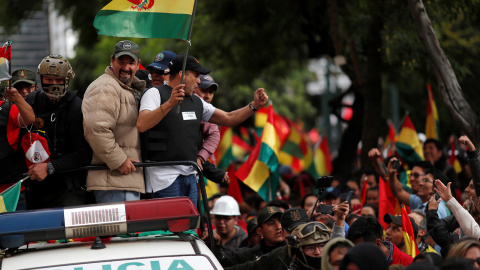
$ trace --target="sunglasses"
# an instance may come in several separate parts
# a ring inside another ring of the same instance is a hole
[[[467,260],[471,261],[472,265],[476,262],[479,266],[480,264],[480,256],[479,258],[473,259],[469,259]]]
[[[153,69],[152,68],[150,69],[149,70],[151,74],[162,75],[166,75],[165,72],[165,70],[161,70]]]

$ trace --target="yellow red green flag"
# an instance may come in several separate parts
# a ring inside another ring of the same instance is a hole
[[[436,105],[431,88],[429,84],[427,84],[428,97],[427,108],[426,129],[425,134],[427,138],[427,139],[431,138],[439,140],[439,121],[437,109]]]
[[[263,129],[262,136],[245,163],[237,170],[236,175],[243,183],[247,185],[255,191],[266,201],[273,199],[279,186],[279,168],[278,155],[280,150],[281,144],[275,125],[273,108],[271,104],[268,109],[268,117]]]
[[[93,25],[96,29],[98,34],[102,35],[122,37],[153,38],[169,38],[187,40],[195,3],[195,0],[113,0],[96,14]]]

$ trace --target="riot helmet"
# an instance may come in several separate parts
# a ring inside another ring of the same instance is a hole
[[[40,76],[42,88],[46,95],[53,101],[59,101],[65,94],[67,90],[68,86],[69,80],[74,78],[75,75],[69,61],[60,55],[49,55],[42,60],[38,67],[37,72]],[[45,76],[57,78],[64,78],[64,84],[51,84],[43,83],[43,77]]]
[[[297,260],[304,266],[310,269],[321,269],[321,258],[316,258],[306,255],[303,248],[303,246],[320,244],[325,245],[330,239],[331,229],[324,224],[319,222],[314,221],[302,224],[295,228],[292,232],[293,237],[289,239],[288,243],[289,247],[288,246],[290,256],[296,255]]]

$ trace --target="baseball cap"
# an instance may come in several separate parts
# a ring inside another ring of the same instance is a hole
[[[218,89],[218,85],[213,79],[210,75],[200,75],[199,77],[201,82],[198,86],[200,87],[198,88],[205,89],[211,87],[212,90],[215,91]]]
[[[17,69],[19,70],[15,70],[12,74],[12,86],[15,86],[17,83],[24,82],[28,83],[33,85],[36,84],[36,73],[33,71],[25,69]]]
[[[165,70],[169,68],[169,63],[178,55],[170,51],[166,50],[157,54],[154,60],[151,64],[147,66],[147,70],[149,68],[153,68],[159,70]]]
[[[140,55],[140,51],[139,46],[135,43],[131,41],[127,40],[123,40],[125,41],[121,41],[116,44],[114,50],[114,54],[115,58],[118,58],[123,55],[128,55],[132,57],[135,61],[138,61]]]
[[[299,225],[310,221],[308,215],[304,209],[298,208],[291,208],[289,209],[288,209],[282,214],[281,219],[282,228],[286,229],[289,232],[293,231]]]
[[[281,216],[283,214],[282,210],[277,207],[273,206],[267,206],[261,210],[257,218],[258,227],[259,226],[266,222],[271,218],[276,215],[280,215]]]
[[[393,222],[395,224],[403,227],[402,218],[401,214],[397,216],[386,213],[383,218],[384,222],[388,224],[390,224],[390,222]],[[409,217],[412,227],[414,233],[414,237],[416,238],[418,233],[418,227],[413,218]]]
[[[196,58],[190,55],[187,55],[185,70],[193,70],[198,72],[201,74],[207,74],[211,72],[211,70],[207,68],[202,66]],[[183,64],[183,63],[185,56],[183,55],[178,55],[169,63],[170,73],[172,74],[176,73],[182,70]]]
[[[254,217],[250,219],[247,223],[247,231],[249,235],[258,227],[257,218],[258,217]]]

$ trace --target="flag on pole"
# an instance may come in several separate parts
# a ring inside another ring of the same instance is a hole
[[[325,175],[330,175],[332,171],[332,163],[328,144],[328,140],[326,136],[322,136],[321,142],[317,146],[314,151],[313,159],[313,164],[318,176]]]
[[[439,140],[439,121],[437,109],[435,101],[433,97],[433,93],[429,84],[427,84],[428,97],[427,106],[426,128],[425,134],[427,139],[431,138]]]
[[[280,140],[275,128],[273,108],[271,104],[268,108],[268,116],[267,121],[263,129],[262,135],[254,149],[245,163],[237,170],[236,175],[238,179],[258,193],[265,201],[269,201],[275,197],[275,194],[279,186],[279,169],[278,154],[280,150]]]
[[[384,145],[385,152],[384,153],[386,152],[386,156],[390,156],[393,154],[392,151],[392,147],[396,142],[397,140],[397,136],[395,128],[392,122],[392,121],[389,120],[387,121],[388,125],[388,135],[386,138]]]
[[[0,213],[6,212],[10,212],[15,211],[17,206],[21,189],[21,185],[22,181],[18,181],[18,182],[0,193]]]
[[[417,246],[415,237],[413,229],[410,218],[409,217],[406,210],[402,207],[401,212],[402,219],[403,235],[406,248],[406,253],[414,258],[420,253]]]
[[[11,57],[11,42],[7,42],[3,47],[0,47],[0,81],[10,80],[11,76],[10,71],[9,65],[10,67]]]
[[[363,181],[362,188],[360,195],[360,198],[363,205],[367,204],[366,203],[366,199],[367,187],[367,181]]]
[[[240,205],[243,201],[243,198],[238,180],[235,174],[235,167],[232,163],[229,167],[228,172],[229,178],[228,195],[232,196]]]
[[[384,215],[388,213],[394,215],[401,215],[402,211],[401,206],[399,202],[396,197],[394,197],[387,182],[380,177],[379,180],[379,207],[378,211],[379,215],[378,221],[384,229],[385,231],[389,228],[389,224],[385,223],[383,219]]]
[[[244,160],[244,159],[253,149],[253,147],[249,144],[244,141],[241,137],[235,134],[233,136],[232,147],[232,151],[233,157],[234,157],[240,160]]]
[[[283,145],[279,154],[279,161],[282,165],[286,165],[291,166],[294,173],[299,173],[304,170],[310,166],[312,162],[312,151],[311,151],[308,139],[308,135],[303,132],[297,125],[287,118],[286,121],[290,128],[290,132]]]
[[[451,143],[451,148],[450,155],[448,161],[449,164],[454,168],[457,173],[460,173],[462,170],[460,163],[456,155],[456,148],[455,141],[457,140],[453,140]]]
[[[170,38],[184,40],[189,40],[188,34],[194,10],[195,0],[118,0],[113,0],[101,10],[97,14],[94,20],[94,26],[100,35],[123,37],[152,38]]]
[[[216,150],[214,153],[214,156],[217,163],[217,167],[224,170],[228,168],[229,165],[234,158],[232,150],[233,130],[229,127],[221,126],[220,131],[220,141]]]
[[[397,141],[395,144],[396,148],[396,152],[400,155],[401,159],[412,169],[414,163],[418,161],[422,161],[424,158],[423,153],[423,149],[415,128],[408,114],[405,118],[402,128],[398,136]]]

